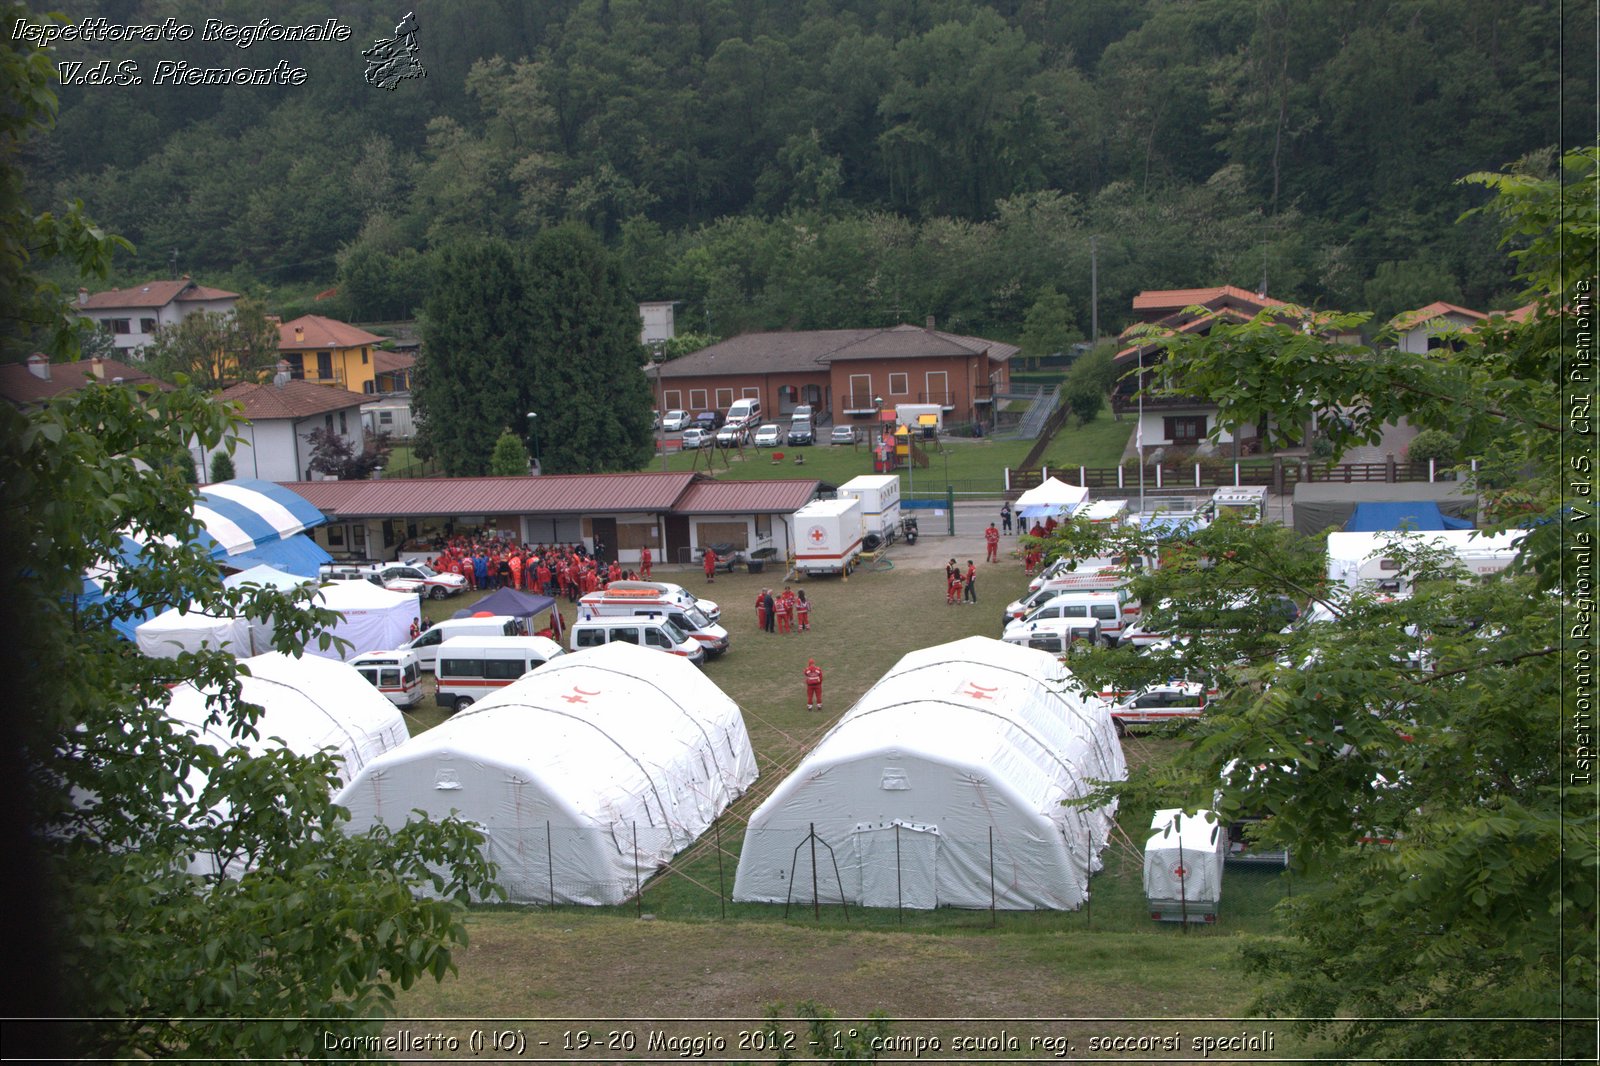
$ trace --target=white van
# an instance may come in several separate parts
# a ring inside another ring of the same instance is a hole
[[[1034,607],[1022,619],[1009,623],[1007,630],[1033,622],[1058,618],[1079,619],[1094,618],[1100,621],[1102,642],[1108,647],[1115,647],[1122,639],[1124,632],[1124,607],[1127,597],[1122,590],[1083,592],[1072,591],[1050,597]]]
[[[1064,660],[1073,655],[1085,653],[1103,643],[1099,622],[1094,619],[1062,619],[1058,618],[1027,623],[1008,629],[1003,639],[1006,642],[1049,652]]]
[[[414,652],[404,650],[366,652],[349,659],[349,665],[353,667],[393,703],[402,708],[414,706],[423,699],[423,688],[418,657]]]
[[[760,420],[761,410],[761,404],[759,399],[746,397],[734,401],[728,410],[725,424],[730,425],[737,424],[743,426],[752,425]]]
[[[1084,588],[1071,584],[1064,584],[1059,581],[1051,581],[1006,606],[1002,619],[1002,626],[1008,626],[1060,597],[1109,594],[1115,597],[1122,617],[1114,623],[1108,619],[1105,624],[1119,642],[1126,628],[1139,619],[1140,603],[1130,598],[1125,588],[1108,581],[1103,588]],[[1105,600],[1085,600],[1086,603],[1105,603]],[[1103,617],[1105,611],[1090,612]]]
[[[666,582],[621,580],[610,582],[604,591],[607,596],[619,599],[632,599],[642,602],[657,599],[683,607],[695,607],[712,623],[720,623],[720,607],[713,601],[696,597],[682,586]]]
[[[435,699],[438,706],[462,710],[489,693],[506,686],[555,657],[563,655],[563,649],[554,641],[543,636],[453,636],[438,647]]]
[[[688,658],[697,665],[703,665],[705,653],[700,642],[690,637],[664,617],[650,617],[604,618],[576,622],[571,626],[569,648],[575,652],[613,642],[623,642]]]
[[[512,615],[495,616],[449,619],[438,622],[399,650],[416,652],[421,669],[434,671],[440,644],[447,639],[460,636],[527,636],[523,620]]]
[[[615,593],[608,589],[585,594],[579,601],[577,621],[619,617],[666,617],[681,630],[701,644],[707,657],[714,657],[726,651],[730,645],[730,638],[726,629],[708,619],[696,605],[684,606],[674,600],[642,590],[628,589]]]

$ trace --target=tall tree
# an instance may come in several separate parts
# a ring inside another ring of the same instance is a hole
[[[211,392],[238,381],[256,381],[269,374],[280,358],[278,324],[267,316],[264,306],[258,300],[243,298],[231,312],[200,311],[188,315],[175,324],[160,327],[146,358],[153,375],[169,381],[174,374],[184,374],[197,388]]]
[[[645,357],[639,342],[639,310],[627,291],[619,264],[590,232],[569,225],[542,233],[529,244],[522,263],[528,373],[519,377],[517,393],[539,417],[541,469],[552,474],[636,470],[648,461],[652,448],[650,384],[642,369]],[[502,425],[526,426],[524,418],[502,421]]]

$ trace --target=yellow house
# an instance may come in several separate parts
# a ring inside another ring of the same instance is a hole
[[[291,378],[335,386],[360,394],[375,393],[376,353],[382,338],[345,323],[317,315],[306,315],[279,325],[279,349],[282,359],[288,362]]]

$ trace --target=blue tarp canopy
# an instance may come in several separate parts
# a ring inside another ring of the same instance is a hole
[[[469,607],[456,611],[452,617],[462,618],[481,613],[528,618],[550,609],[556,602],[554,598],[507,588],[502,588],[491,593]]]
[[[1377,532],[1407,530],[1426,531],[1474,528],[1470,520],[1445,516],[1434,501],[1406,501],[1402,502],[1359,502],[1344,527],[1345,532]]]
[[[314,579],[319,576],[321,566],[333,561],[331,555],[307,535],[297,534],[285,539],[265,544],[251,550],[231,555],[224,560],[227,565],[246,568],[265,565],[298,577]]]

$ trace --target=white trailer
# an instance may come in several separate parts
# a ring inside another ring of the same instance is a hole
[[[1266,486],[1232,486],[1217,489],[1210,501],[1210,518],[1219,518],[1225,513],[1231,513],[1247,524],[1256,524],[1265,519],[1267,492]]]
[[[1143,882],[1151,918],[1158,921],[1215,923],[1219,911],[1227,836],[1212,811],[1185,812],[1180,809],[1164,809],[1156,811],[1151,824],[1152,834],[1144,848]]]
[[[863,547],[870,552],[898,536],[900,528],[900,480],[898,475],[884,475],[860,475],[840,486],[837,491],[840,497],[850,497],[860,500],[863,529]]]
[[[813,501],[794,513],[792,518],[796,541],[795,570],[804,574],[849,573],[862,549],[864,534],[861,500],[853,497]]]
[[[1468,573],[1475,577],[1497,573],[1507,568],[1516,557],[1525,530],[1514,530],[1492,535],[1475,530],[1443,530],[1419,532],[1336,532],[1328,534],[1327,557],[1327,577],[1331,583],[1397,596],[1408,596],[1412,590],[1412,578],[1400,556],[1403,550],[1430,549],[1452,552]]]

